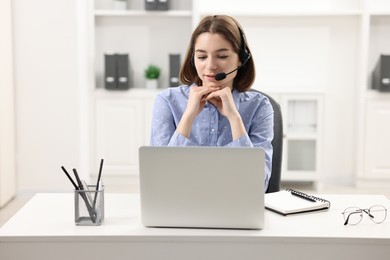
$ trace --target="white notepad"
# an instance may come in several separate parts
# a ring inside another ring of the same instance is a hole
[[[330,208],[330,202],[327,200],[294,190],[288,189],[277,192],[265,194],[264,203],[265,201],[265,208],[267,209],[283,215],[287,215],[301,213],[321,210],[325,210]]]

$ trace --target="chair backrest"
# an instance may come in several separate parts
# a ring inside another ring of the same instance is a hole
[[[274,112],[274,137],[272,143],[273,148],[272,165],[272,170],[268,188],[266,192],[267,193],[275,192],[280,190],[281,172],[282,163],[283,145],[283,125],[282,114],[281,109],[279,103],[275,101],[272,97],[260,91],[253,89],[249,91],[254,91],[262,94],[268,98],[273,108]]]

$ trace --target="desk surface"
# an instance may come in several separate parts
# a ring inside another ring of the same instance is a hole
[[[143,243],[150,248],[150,243],[175,244],[173,243],[198,245],[213,242],[214,246],[219,243],[226,245],[232,250],[232,244],[236,246],[245,244],[246,249],[237,248],[238,256],[240,251],[251,252],[249,246],[254,244],[253,258],[264,245],[269,249],[275,247],[276,251],[282,243],[286,249],[290,246],[296,250],[307,250],[308,244],[313,253],[317,250],[332,250],[336,245],[345,248],[345,257],[350,256],[350,250],[358,250],[362,245],[373,248],[356,253],[358,258],[369,257],[371,252],[379,252],[388,257],[390,253],[390,215],[383,224],[374,224],[367,215],[363,215],[363,221],[357,226],[344,226],[342,212],[346,207],[354,206],[365,208],[379,204],[390,209],[390,202],[385,196],[377,195],[318,195],[331,201],[331,209],[327,211],[307,213],[287,216],[282,216],[269,211],[265,212],[265,226],[263,230],[194,229],[168,228],[147,228],[142,226],[140,215],[140,202],[138,194],[105,194],[105,220],[102,226],[95,227],[87,226],[75,226],[74,221],[74,208],[73,193],[66,194],[37,194],[0,229],[0,254],[16,255],[14,259],[23,253],[13,251],[17,246],[34,243],[36,250],[39,243],[44,244],[48,242],[64,244],[81,243],[113,243],[126,244],[126,248],[131,248],[132,243],[137,243],[137,247],[132,249],[131,253],[137,252],[143,256],[141,249]],[[192,251],[184,247],[183,252]],[[193,250],[202,250],[195,246]],[[209,248],[209,252],[213,252],[213,248]],[[337,254],[342,257],[342,252]],[[279,256],[284,254],[280,251]],[[357,248],[350,248],[352,245]]]

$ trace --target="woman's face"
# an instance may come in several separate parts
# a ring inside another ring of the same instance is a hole
[[[223,80],[219,81],[215,80],[214,76],[218,73],[222,72],[227,73],[237,68],[241,64],[238,55],[234,50],[231,44],[219,34],[206,32],[199,35],[195,43],[194,50],[194,60],[197,73],[205,86],[219,86],[223,85],[232,88],[234,79],[238,72],[236,71],[230,74]]]

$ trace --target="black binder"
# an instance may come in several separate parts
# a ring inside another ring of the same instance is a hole
[[[145,9],[148,10],[158,10],[158,0],[145,0]]]
[[[145,0],[145,9],[148,10],[169,10],[169,0]]]
[[[116,56],[117,62],[117,89],[125,90],[129,89],[129,85],[128,58],[128,54],[119,54]]]
[[[372,85],[373,89],[376,89],[380,91],[386,92],[390,92],[390,55],[385,55],[381,54],[379,59],[376,65],[372,75]]]
[[[106,84],[104,84],[106,89],[115,90],[125,90],[129,89],[129,61],[128,54],[105,54],[105,75],[104,79]]]
[[[157,2],[158,10],[168,10],[169,8],[169,0],[157,0],[158,4]]]
[[[168,86],[170,87],[174,87],[179,86],[179,82],[180,64],[180,54],[170,54],[169,57],[169,81]]]
[[[104,80],[105,84],[104,85],[106,89],[116,89],[116,58],[115,54],[106,54],[104,55],[105,61],[105,73]]]

